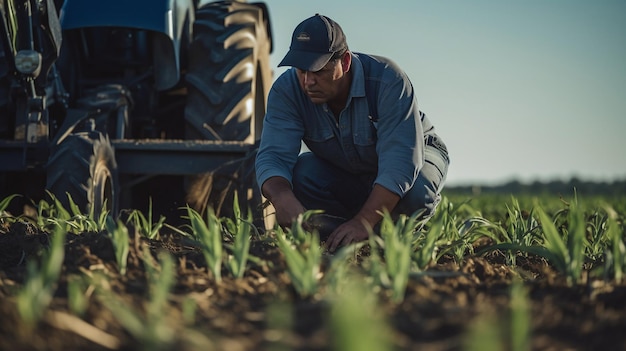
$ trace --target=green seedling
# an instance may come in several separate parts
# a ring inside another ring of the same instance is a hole
[[[624,279],[624,273],[626,270],[626,246],[624,242],[625,232],[623,226],[621,229],[617,219],[618,215],[611,207],[607,207],[607,211],[608,215],[607,220],[607,229],[605,234],[610,242],[610,246],[606,248],[605,252],[607,257],[606,263],[608,267],[606,267],[606,272],[613,272],[613,277],[616,282],[621,283]]]
[[[83,316],[88,307],[89,301],[89,296],[87,292],[88,284],[84,278],[80,276],[73,276],[68,279],[68,307],[72,313],[79,316]]]
[[[143,350],[171,350],[176,339],[176,326],[170,325],[168,317],[168,310],[169,306],[168,299],[169,293],[175,281],[175,264],[173,259],[168,253],[160,253],[158,256],[160,264],[155,262],[148,248],[144,247],[142,258],[143,263],[146,270],[149,288],[149,296],[142,311],[116,296],[111,290],[106,288],[104,281],[96,282],[97,290],[97,295],[105,307],[109,309],[125,330],[137,340]]]
[[[385,212],[382,219],[380,229],[380,238],[370,232],[370,245],[372,249],[373,273],[376,275],[375,280],[379,282],[385,287],[391,289],[392,293],[392,300],[397,303],[403,300],[411,269],[413,248],[412,246],[413,236],[416,226],[417,214],[409,218],[402,214],[395,223],[389,213]],[[381,259],[378,248],[382,249],[384,253]]]
[[[73,200],[71,195],[67,194],[70,209],[66,209],[62,203],[52,193],[48,192],[48,196],[52,199],[52,205],[44,200],[40,200],[37,207],[38,209],[37,223],[40,228],[46,229],[61,226],[67,231],[74,234],[78,234],[86,232],[98,232],[104,230],[106,226],[106,218],[108,215],[108,211],[103,211],[96,217],[93,206],[86,215]]]
[[[527,215],[521,210],[518,199],[512,198],[513,205],[510,208],[507,204],[507,213],[506,230],[501,230],[500,232],[503,237],[503,242],[516,245],[529,246],[535,245],[537,242],[537,236],[536,234],[540,226],[534,217],[533,209]],[[506,256],[507,264],[512,266],[516,265],[517,252],[509,249]]]
[[[213,209],[209,208],[207,211],[207,220],[205,222],[199,213],[190,207],[187,207],[187,212],[191,225],[192,235],[199,243],[208,266],[209,271],[213,274],[214,279],[219,283],[222,281],[221,271],[223,255],[223,247],[222,226]]]
[[[557,226],[549,216],[539,207],[537,207],[539,217],[544,235],[544,247],[548,250],[549,254],[544,257],[553,263],[557,269],[565,274],[568,286],[580,281],[583,268],[584,254],[584,245],[586,229],[586,225],[582,210],[573,203],[568,212],[566,230],[564,233],[559,232]]]
[[[159,239],[159,233],[165,222],[166,218],[162,214],[157,222],[153,222],[153,216],[152,201],[150,198],[147,218],[140,210],[133,210],[130,214],[127,223],[131,222],[139,231],[143,236],[149,239]]]
[[[27,262],[27,277],[24,285],[17,294],[17,305],[20,316],[28,326],[32,327],[36,323],[42,318],[51,301],[61,273],[65,252],[64,247],[66,232],[63,227],[57,227],[52,236],[51,245],[48,251],[43,255],[40,268],[34,261]]]
[[[324,278],[323,278],[326,288],[326,292],[332,294],[341,294],[345,289],[349,277],[354,274],[357,267],[357,265],[354,261],[355,255],[368,242],[361,242],[339,248],[333,255],[329,265],[324,274]]]
[[[497,351],[506,350],[504,340],[503,332],[501,329],[499,322],[493,313],[483,313],[477,319],[470,324],[465,337],[463,350],[468,351]]]
[[[302,226],[307,217],[307,212],[303,215],[300,215],[288,231],[290,238],[280,227],[276,228],[277,243],[285,258],[289,274],[294,288],[301,297],[309,297],[318,292],[319,288],[320,268],[322,253],[323,251],[319,242],[319,238],[317,232],[309,233],[304,230]],[[299,240],[294,238],[301,238]]]
[[[332,349],[346,351],[376,350],[378,351],[393,350],[391,341],[392,333],[385,316],[380,309],[377,297],[370,287],[366,285],[361,277],[352,275],[347,275],[342,283],[343,287],[340,294],[334,295],[331,301],[330,325]]]
[[[535,245],[527,246],[523,244],[506,243],[502,243],[485,248],[481,253],[493,250],[512,250],[530,253],[544,258],[553,264],[557,270],[564,274],[568,285],[572,285],[580,280],[582,276],[585,248],[585,243],[586,223],[583,215],[583,211],[573,203],[567,212],[557,212],[554,219],[547,215],[543,209],[536,204],[534,210],[538,217],[541,227],[541,231],[543,242],[539,245]],[[566,214],[566,221],[557,225],[557,219],[564,214]],[[563,227],[563,233],[558,229]]]
[[[114,220],[110,217],[108,217],[107,222],[107,231],[114,247],[116,260],[120,274],[125,275],[127,268],[127,264],[130,246],[130,242],[128,230],[127,228],[121,220],[117,220],[117,225]]]
[[[0,203],[0,225],[13,223],[17,221],[17,218],[13,215],[7,212],[6,211],[10,204],[12,200],[21,195],[14,194],[9,196],[8,196],[1,200]]]
[[[437,211],[441,216],[441,221],[443,224],[440,237],[437,243],[438,250],[435,262],[443,256],[447,254],[452,255],[456,262],[462,262],[467,254],[474,254],[474,244],[479,239],[483,237],[488,237],[497,241],[496,236],[489,230],[493,228],[493,223],[475,214],[466,219],[460,218],[460,208],[468,207],[466,201],[459,206],[455,206],[444,197],[438,207]]]
[[[415,233],[412,243],[412,259],[419,271],[426,269],[431,262],[436,259],[436,255],[438,248],[437,243],[443,235],[444,223],[444,213],[440,212],[436,212],[432,219],[428,222],[430,226],[423,226],[419,224],[420,227],[426,228],[424,231]],[[418,220],[411,217],[410,222]]]
[[[12,200],[21,195],[15,194],[11,195],[10,195],[4,198],[0,201],[0,213],[3,213],[9,206]]]
[[[464,349],[470,351],[498,351],[502,350],[521,351],[529,351],[531,348],[531,319],[529,303],[526,292],[521,281],[515,280],[511,286],[509,292],[509,308],[503,313],[491,310],[483,313],[474,321],[469,326],[465,339],[465,345]]]
[[[233,207],[234,219],[228,218],[224,218],[223,221],[228,233],[234,236],[232,250],[233,255],[228,255],[226,265],[228,269],[235,278],[239,279],[243,277],[246,269],[247,262],[249,257],[249,253],[251,233],[253,227],[252,220],[253,220],[251,211],[249,211],[246,220],[242,220],[242,214],[239,205],[239,203],[236,191]]]
[[[511,344],[510,350],[515,351],[529,351],[531,348],[531,325],[530,304],[528,300],[527,293],[521,280],[516,279],[511,286],[510,291],[510,340]]]

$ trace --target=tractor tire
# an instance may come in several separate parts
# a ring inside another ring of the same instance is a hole
[[[86,214],[92,213],[97,217],[105,210],[114,216],[118,214],[118,195],[119,185],[117,167],[113,149],[107,136],[97,131],[89,132],[77,132],[69,135],[51,149],[51,154],[47,166],[47,182],[46,189],[58,199],[65,208],[69,210],[70,198]]]
[[[193,27],[193,37],[189,48],[186,81],[188,92],[185,114],[187,139],[229,140],[242,141],[252,144],[260,138],[263,118],[272,74],[269,64],[269,57],[271,48],[267,21],[264,17],[263,12],[258,6],[234,1],[217,1],[202,6],[197,10]]]
[[[225,141],[241,141],[250,144],[251,153],[242,160],[224,165],[212,172],[187,178],[187,203],[194,208],[203,212],[208,206],[212,207],[217,215],[232,216],[234,194],[237,190],[242,211],[249,208],[254,212],[255,222],[264,221],[258,210],[262,200],[254,175],[254,156],[260,139],[272,74],[270,63],[271,39],[269,33],[269,21],[259,6],[235,1],[215,1],[202,6],[196,10],[192,41],[189,48],[186,78],[187,92],[187,104],[185,110],[185,138]]]

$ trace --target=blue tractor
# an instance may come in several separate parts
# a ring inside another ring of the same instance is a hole
[[[260,137],[267,96],[272,79],[269,58],[272,48],[271,26],[266,4],[237,1],[157,0],[118,0],[96,1],[74,0],[0,0],[0,143],[0,197],[14,193],[25,194],[24,201],[32,201],[50,194],[67,206],[73,201],[85,211],[98,214],[105,210],[115,214],[125,208],[144,208],[152,200],[166,212],[188,204],[200,211],[211,205],[218,214],[228,214],[236,190],[243,208],[256,209],[262,199],[254,182],[253,161],[257,143]],[[258,220],[261,212],[255,211]]]

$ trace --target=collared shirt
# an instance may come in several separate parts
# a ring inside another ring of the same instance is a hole
[[[406,74],[388,59],[364,54],[352,53],[352,82],[346,105],[337,120],[326,104],[314,104],[300,87],[295,68],[290,69],[282,74],[274,83],[268,97],[268,106],[263,127],[261,142],[256,161],[256,173],[259,187],[270,177],[280,176],[292,183],[292,172],[303,142],[313,153],[340,168],[356,175],[371,174],[375,184],[380,185],[402,197],[413,185],[424,162],[424,130],[434,134],[434,129],[425,116],[420,117],[412,85]],[[373,84],[377,85],[376,100],[376,112],[370,111],[365,89]]]

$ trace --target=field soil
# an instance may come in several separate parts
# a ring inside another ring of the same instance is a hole
[[[180,350],[332,350],[337,331],[328,323],[329,305],[320,295],[301,299],[292,287],[282,254],[271,239],[255,238],[251,244],[250,254],[260,259],[250,263],[243,279],[235,279],[224,269],[222,282],[217,284],[208,271],[203,255],[192,241],[175,233],[163,233],[160,240],[148,240],[132,232],[127,272],[123,276],[119,273],[111,240],[104,233],[67,234],[63,270],[53,300],[40,322],[29,328],[19,318],[15,295],[26,279],[26,261],[38,259],[50,243],[50,234],[38,231],[34,225],[15,223],[0,229],[0,350],[130,350],[153,349]],[[465,350],[472,331],[486,335],[507,340],[511,284],[520,277],[527,295],[531,320],[531,350],[626,350],[626,285],[593,280],[569,287],[547,262],[537,258],[519,256],[516,268],[505,265],[503,256],[497,252],[486,256],[467,257],[460,263],[445,258],[422,273],[411,276],[404,300],[395,304],[380,291],[380,316],[388,323],[390,344],[397,350]],[[156,331],[162,336],[173,330],[172,342],[154,345],[133,333],[89,286],[84,289],[90,302],[83,315],[77,316],[69,310],[68,282],[72,277],[98,274],[104,276],[109,289],[131,310],[142,316],[149,293],[146,271],[141,259],[146,246],[155,258],[160,251],[170,252],[176,263],[176,281],[163,311],[169,330]],[[365,248],[355,254],[356,264],[369,254]],[[195,310],[187,308],[191,299],[195,302]],[[326,253],[325,260],[330,261],[333,257]]]

